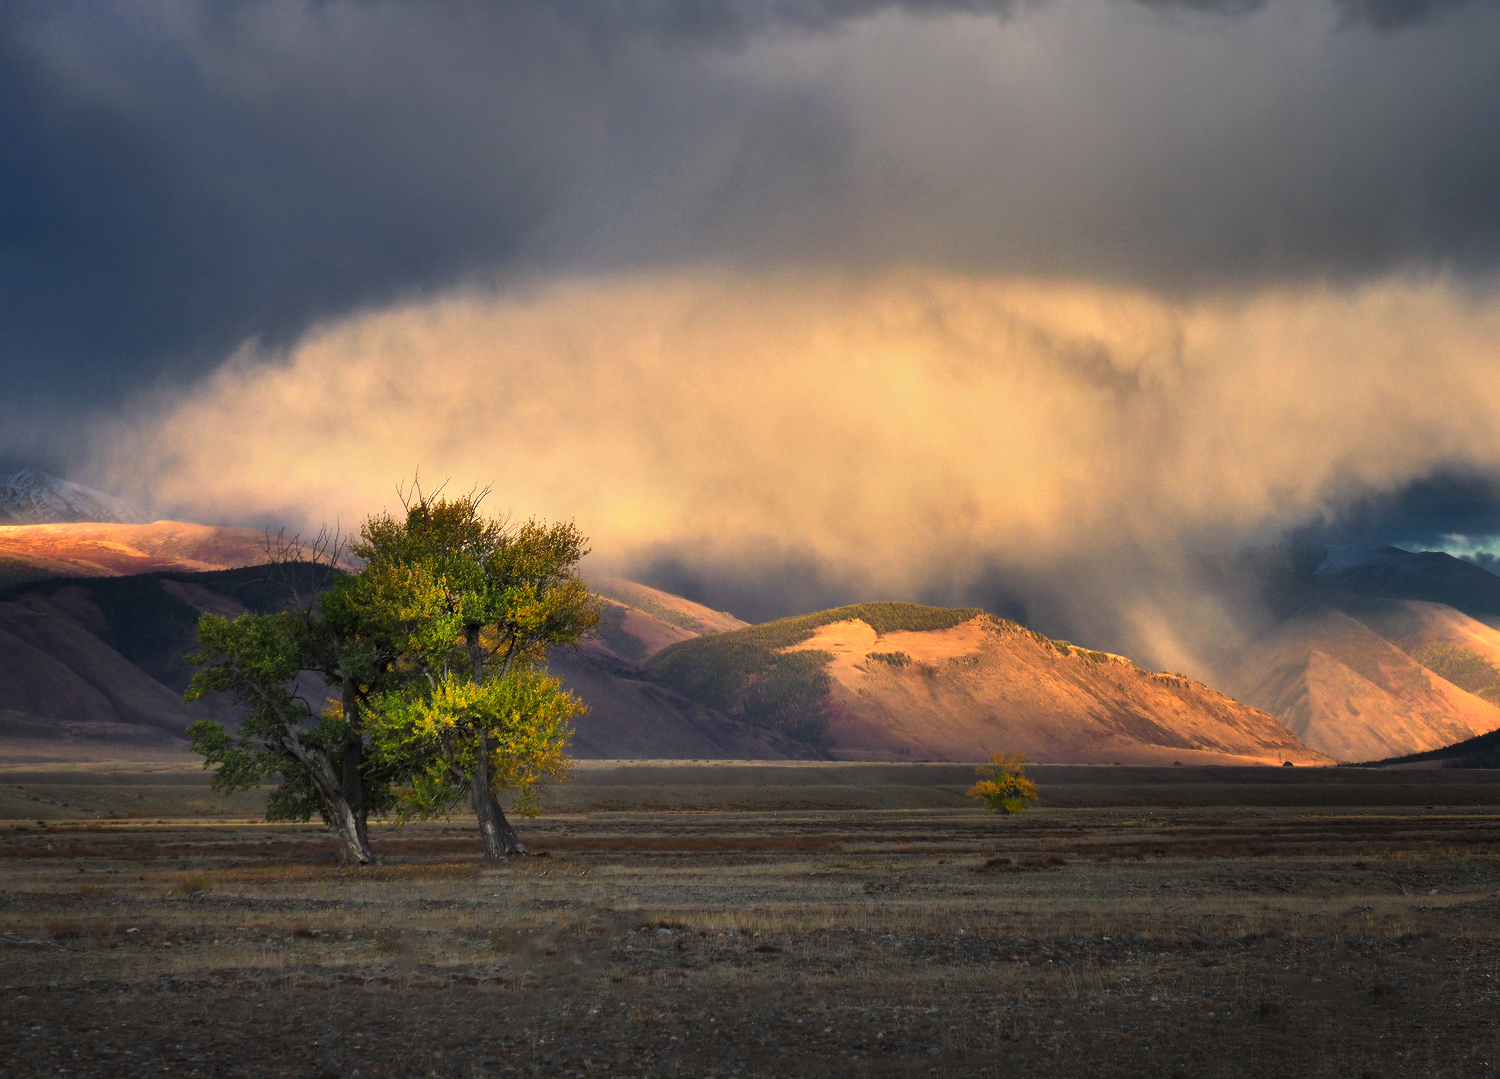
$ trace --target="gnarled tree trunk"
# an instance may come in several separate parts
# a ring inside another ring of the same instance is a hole
[[[335,830],[340,840],[340,862],[345,865],[362,866],[374,863],[376,859],[369,846],[362,820],[358,819],[346,800],[329,801],[333,813]]]
[[[333,775],[332,767],[323,755],[310,753],[293,733],[283,739],[283,745],[305,770],[328,810],[334,829],[340,840],[340,860],[342,864],[365,866],[376,860],[369,846],[360,821]]]
[[[526,850],[509,824],[497,800],[491,792],[488,733],[481,731],[475,769],[470,792],[472,806],[478,822],[484,846],[484,860],[488,862],[504,861],[514,854],[525,854]]]
[[[350,733],[341,756],[342,772],[342,791],[353,815],[361,848],[368,852],[368,810],[364,799],[363,782],[364,748],[357,689],[350,678],[345,680],[342,695],[342,708]]]

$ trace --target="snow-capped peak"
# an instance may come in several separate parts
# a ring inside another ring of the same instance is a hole
[[[89,487],[55,477],[31,468],[24,468],[8,477],[0,476],[0,524],[27,524],[81,522],[101,522],[128,523],[137,522],[140,518],[120,499]]]
[[[1387,564],[1402,564],[1414,559],[1412,553],[1386,544],[1345,544],[1327,546],[1324,560],[1314,571],[1315,575],[1334,574],[1364,566]]]

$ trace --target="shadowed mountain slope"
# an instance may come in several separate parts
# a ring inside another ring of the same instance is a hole
[[[1284,622],[1248,646],[1228,685],[1245,700],[1275,715],[1309,745],[1345,761],[1375,760],[1438,748],[1500,727],[1500,708],[1433,672],[1361,620],[1331,606],[1316,606]],[[1486,628],[1449,609],[1427,604],[1425,612],[1392,601],[1385,604],[1361,603],[1358,611],[1423,653],[1434,626],[1453,628],[1453,618]]]
[[[0,591],[0,735],[9,740],[54,740],[86,752],[91,744],[182,746],[182,731],[195,718],[210,715],[230,718],[222,702],[185,705],[182,696],[192,672],[182,657],[192,646],[197,619],[204,610],[232,616],[249,608],[269,610],[279,598],[260,578],[261,570],[250,568],[170,578],[160,574],[56,580]]]
[[[605,600],[599,635],[603,647],[624,659],[638,663],[669,645],[698,636],[742,628],[749,624],[727,613],[716,611],[678,596],[619,578],[609,577],[590,577],[590,587]]]
[[[1500,631],[1445,604],[1412,600],[1346,600],[1339,608],[1348,615],[1358,619],[1386,640],[1397,646],[1429,670],[1457,686],[1493,704],[1500,705]]]
[[[587,714],[576,720],[572,754],[578,758],[735,759],[802,759],[822,756],[815,749],[788,738],[778,732],[727,717],[645,677],[640,667],[603,649],[587,646],[572,650],[555,649],[549,658],[549,670],[590,706]]]
[[[137,575],[58,578],[0,589],[0,740],[51,743],[59,754],[117,752],[122,746],[182,748],[182,731],[191,720],[208,714],[233,722],[233,713],[221,700],[186,706],[181,698],[193,671],[182,657],[193,648],[197,621],[204,611],[231,618],[243,612],[275,610],[286,598],[283,587],[268,580],[263,566],[199,573],[161,572]],[[776,733],[725,717],[644,678],[636,665],[594,642],[575,651],[556,650],[551,658],[554,671],[591,706],[576,724],[574,751],[580,757],[786,758],[807,756],[813,751]],[[655,613],[615,602],[612,642],[640,655],[659,647],[665,632],[687,633],[682,626],[738,625],[732,617],[629,582],[614,582],[613,591],[648,601]]]

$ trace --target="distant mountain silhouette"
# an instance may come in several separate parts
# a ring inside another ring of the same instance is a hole
[[[1230,570],[1247,571],[1259,579],[1265,598],[1273,610],[1285,615],[1317,602],[1339,602],[1343,597],[1354,596],[1418,600],[1442,603],[1478,619],[1500,618],[1500,577],[1477,565],[1443,552],[1410,552],[1383,544],[1312,546],[1283,545],[1245,553]]]
[[[1219,663],[1221,685],[1241,699],[1275,715],[1312,747],[1347,761],[1373,760],[1432,750],[1500,727],[1500,616],[1500,576],[1443,552],[1410,552],[1383,544],[1332,546],[1282,546],[1247,552],[1222,568],[1224,589],[1249,589],[1272,615],[1275,624]]]
[[[1377,597],[1420,600],[1442,603],[1472,616],[1500,616],[1500,577],[1472,563],[1443,552],[1410,552],[1384,545],[1326,547],[1324,559],[1312,572],[1315,580],[1342,591]]]

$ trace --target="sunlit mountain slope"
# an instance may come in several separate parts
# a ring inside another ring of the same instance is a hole
[[[647,670],[668,685],[705,704],[783,731],[843,759],[979,760],[996,751],[1023,751],[1040,761],[1091,763],[1329,763],[1273,718],[1181,676],[1144,671],[1126,659],[1058,642],[982,612],[885,603],[856,605],[672,645],[646,663]]]

